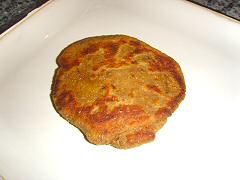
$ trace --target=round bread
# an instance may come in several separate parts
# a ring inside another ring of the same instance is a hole
[[[108,35],[106,36],[91,37],[76,42],[70,45],[61,52],[57,59],[58,68],[56,69],[52,87],[52,91],[51,96],[54,106],[60,115],[81,131],[89,142],[97,145],[104,144],[108,144],[118,148],[131,148],[154,140],[155,134],[166,122],[167,118],[173,113],[185,96],[185,84],[182,72],[177,62],[167,55],[139,40],[135,38],[124,35]]]

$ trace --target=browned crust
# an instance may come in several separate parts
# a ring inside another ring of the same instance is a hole
[[[185,90],[186,90],[184,78],[178,63],[170,57],[144,43],[138,39],[123,35],[111,35],[107,36],[92,37],[81,40],[74,43],[65,48],[60,54],[57,59],[58,68],[55,73],[52,88],[51,96],[54,106],[59,113],[63,117],[83,132],[88,140],[95,144],[109,144],[118,148],[128,148],[137,146],[151,141],[154,139],[157,126],[161,128],[168,118],[176,109],[185,96]],[[126,91],[128,98],[125,97],[124,90]],[[141,96],[145,95],[146,99]],[[156,80],[152,78],[156,76]],[[123,78],[126,78],[125,82]]]

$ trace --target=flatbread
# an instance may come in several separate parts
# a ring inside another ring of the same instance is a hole
[[[167,119],[176,109],[185,96],[186,89],[183,74],[177,62],[165,54],[143,42],[135,38],[124,35],[107,35],[87,38],[76,42],[65,48],[60,54],[57,59],[58,68],[56,69],[52,86],[51,97],[55,108],[61,116],[81,131],[89,142],[98,145],[105,144],[124,149],[134,147],[154,140],[156,132],[166,123]]]

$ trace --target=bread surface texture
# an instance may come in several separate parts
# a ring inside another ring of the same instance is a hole
[[[176,61],[162,52],[135,38],[124,35],[107,35],[83,39],[72,44],[65,48],[60,54],[57,59],[58,68],[56,69],[52,86],[51,98],[55,108],[62,117],[81,131],[89,142],[98,145],[104,144],[113,146],[117,148],[125,149],[135,147],[153,141],[155,137],[155,133],[166,123],[167,119],[176,109],[185,96],[186,89],[183,74],[180,67]]]

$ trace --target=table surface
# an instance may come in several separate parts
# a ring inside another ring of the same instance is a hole
[[[189,0],[203,6],[208,7],[208,8],[216,11],[233,18],[239,20],[240,20],[240,0]]]
[[[0,34],[2,33],[9,28],[25,17],[28,13],[37,8],[49,0],[0,0]]]
[[[37,8],[49,0],[0,0],[0,34],[25,17],[28,13]],[[204,6],[233,18],[239,20],[240,20],[240,1],[238,0],[190,0],[190,1],[200,5]]]

